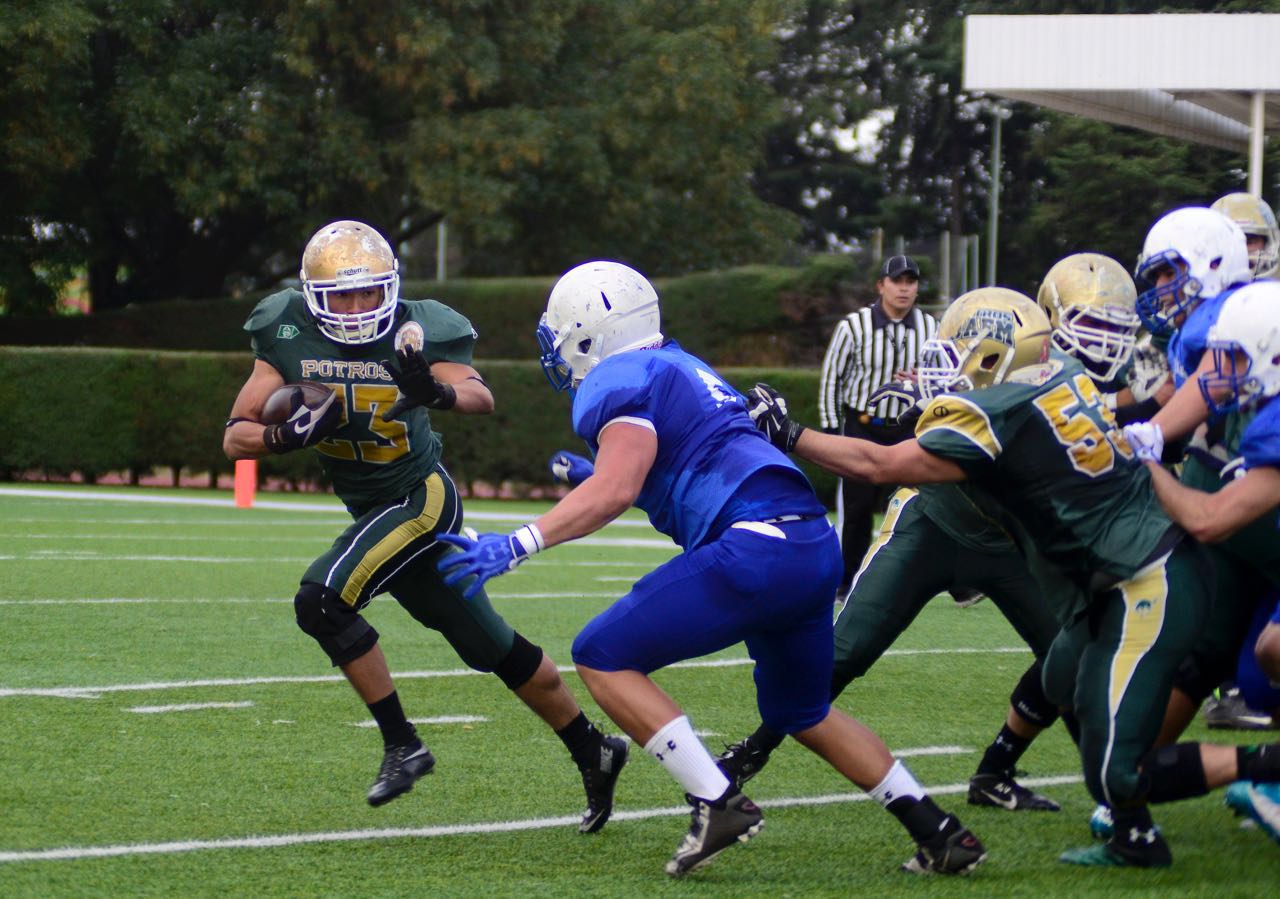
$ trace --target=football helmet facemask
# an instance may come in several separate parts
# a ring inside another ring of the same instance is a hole
[[[1094,253],[1078,253],[1060,260],[1046,273],[1037,297],[1040,308],[1046,313],[1053,329],[1052,342],[1058,349],[1079,359],[1092,374],[1104,382],[1114,379],[1132,355],[1140,321],[1135,311],[1136,289],[1132,278],[1121,264],[1106,256]]]
[[[362,344],[378,340],[389,331],[393,323],[399,291],[398,261],[389,243],[371,226],[357,221],[343,220],[324,225],[309,241],[303,253],[300,277],[308,308],[323,334],[337,343]],[[382,293],[380,303],[370,311],[343,313],[332,310],[332,295],[346,291],[379,287]]]
[[[1049,356],[1051,326],[1045,313],[1027,296],[1008,288],[986,287],[966,293],[954,301],[944,315],[935,338],[925,342],[918,377],[922,394],[926,397],[987,387],[1002,383],[1011,373],[1023,367],[1045,362]]]
[[[1254,280],[1274,277],[1280,267],[1280,231],[1275,214],[1265,201],[1248,193],[1236,192],[1224,196],[1215,201],[1210,208],[1226,216],[1239,225],[1247,238],[1260,238],[1263,242],[1260,248],[1248,253]]]
[[[1149,331],[1156,336],[1170,335],[1180,327],[1186,316],[1200,300],[1212,297],[1233,285],[1248,282],[1251,276],[1244,233],[1239,226],[1222,214],[1205,207],[1184,207],[1170,212],[1157,221],[1148,232],[1135,274],[1145,289],[1138,296],[1136,304],[1137,313]],[[1175,277],[1163,285],[1155,286],[1159,273],[1166,268],[1173,270]]]
[[[658,295],[646,278],[626,265],[612,261],[593,261],[579,265],[562,276],[551,291],[546,309],[537,330],[543,370],[554,389],[561,391],[576,387],[601,360],[620,352],[660,345],[662,341]]]
[[[1263,280],[1243,287],[1227,298],[1208,334],[1207,345],[1213,354],[1214,370],[1198,377],[1200,390],[1211,412],[1222,413],[1240,407],[1249,407],[1280,394],[1280,281]]]

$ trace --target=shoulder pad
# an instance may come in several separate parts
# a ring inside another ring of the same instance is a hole
[[[402,300],[401,303],[406,309],[408,319],[418,322],[423,328],[430,343],[446,343],[465,338],[475,339],[479,336],[468,319],[451,308],[435,300]]]
[[[258,331],[281,318],[289,308],[290,302],[294,295],[301,297],[301,293],[295,289],[289,288],[263,298],[254,308],[243,326],[244,330],[252,332]]]
[[[949,432],[965,440],[989,459],[995,460],[1004,450],[994,428],[988,411],[971,394],[945,394],[933,398],[925,407],[916,425],[915,436],[919,439],[932,432]],[[994,387],[972,393],[989,395]]]
[[[1007,376],[1005,383],[1039,386],[1044,384],[1064,370],[1064,363],[1054,358],[1046,362],[1023,367],[1014,371]]]

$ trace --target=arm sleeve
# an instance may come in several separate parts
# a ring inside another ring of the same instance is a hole
[[[843,319],[836,325],[825,355],[821,374],[818,406],[820,425],[824,430],[839,431],[844,407],[841,398],[844,381],[857,345],[850,316]]]
[[[599,370],[580,387],[573,406],[573,426],[575,433],[587,443],[593,454],[597,451],[599,434],[607,424],[621,417],[643,420],[653,424],[654,418],[650,401],[653,386],[645,371],[632,371],[636,364],[632,359],[622,364],[614,363],[607,371]]]

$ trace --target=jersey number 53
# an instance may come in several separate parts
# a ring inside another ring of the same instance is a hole
[[[1127,459],[1133,458],[1133,452],[1109,409],[1103,404],[1101,395],[1088,375],[1077,374],[1069,381],[1034,399],[1033,403],[1050,424],[1057,440],[1066,448],[1072,464],[1076,470],[1090,477],[1098,477],[1113,470],[1116,453]]]

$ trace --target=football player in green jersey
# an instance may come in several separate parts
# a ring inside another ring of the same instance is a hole
[[[1058,707],[1044,696],[1040,665],[1060,627],[1022,553],[1001,521],[1004,513],[962,485],[938,484],[898,490],[891,499],[881,530],[864,558],[836,623],[832,696],[837,696],[855,679],[865,675],[936,594],[944,590],[973,587],[988,595],[1031,649],[1036,659],[1013,689],[1005,723],[983,755],[969,785],[969,803],[1009,810],[1059,810],[1058,803],[1019,784],[1013,770],[1036,736],[1060,717]],[[1081,360],[1107,397],[1114,397],[1131,354],[1139,321],[1134,310],[1136,291],[1131,277],[1122,265],[1100,254],[1080,253],[1062,259],[1045,275],[1039,300],[1054,326],[1053,344]],[[784,737],[761,725],[753,734],[727,748],[718,761],[739,784],[759,773]],[[909,403],[921,399],[910,384],[888,385],[881,390],[898,390]],[[1074,720],[1068,715],[1067,724],[1074,731]]]
[[[435,565],[444,554],[458,552],[436,537],[460,531],[464,514],[455,486],[440,462],[442,441],[430,426],[433,413],[487,414],[495,407],[491,392],[471,363],[476,333],[465,317],[437,302],[400,300],[398,261],[388,243],[374,228],[356,221],[338,221],[321,228],[308,243],[302,258],[302,291],[287,289],[261,300],[246,322],[255,358],[253,370],[234,402],[224,436],[224,450],[234,460],[313,447],[354,521],[307,570],[294,600],[297,623],[341,669],[380,727],[385,757],[367,800],[376,807],[406,793],[435,763],[403,710],[376,632],[359,613],[377,595],[388,591],[419,623],[440,632],[469,667],[494,674],[559,735],[581,771],[589,805],[579,830],[592,833],[604,825],[612,810],[614,785],[627,756],[627,742],[601,733],[587,720],[549,656],[517,632],[493,609],[483,592],[470,600],[444,582]],[[335,399],[324,408],[302,409],[286,422],[263,425],[260,420],[269,396],[287,382],[313,382],[331,388]]]
[[[1181,744],[1152,753],[1176,666],[1193,642],[1208,605],[1210,584],[1201,548],[1163,514],[1148,475],[1121,434],[1092,380],[1076,360],[1050,351],[1050,325],[1044,313],[1026,296],[1001,288],[983,288],[958,299],[947,313],[919,375],[928,401],[911,441],[889,447],[812,431],[789,419],[783,399],[764,384],[750,392],[758,425],[777,446],[843,475],[880,483],[926,484],[964,481],[1008,512],[1016,537],[1063,625],[1045,661],[1044,690],[1052,701],[1071,706],[1080,723],[1080,745],[1086,784],[1092,795],[1114,808],[1116,827],[1108,843],[1063,854],[1063,861],[1093,865],[1166,866],[1173,860],[1166,841],[1152,822],[1148,803],[1196,796],[1237,776],[1269,780],[1273,752],[1255,767],[1253,756],[1238,757],[1235,748]]]

